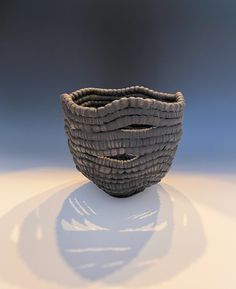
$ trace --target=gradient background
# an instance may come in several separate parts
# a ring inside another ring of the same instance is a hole
[[[183,91],[186,99],[184,133],[174,165],[176,170],[219,171],[235,170],[236,156],[235,146],[236,142],[235,118],[236,112],[236,4],[234,0],[166,1],[88,0],[14,1],[1,0],[0,7],[0,169],[4,171],[42,166],[74,166],[67,145],[63,127],[63,118],[59,95],[65,92],[70,92],[82,87],[103,87],[116,88],[134,85],[141,85],[167,92]]]
[[[0,289],[43,289],[88,288],[190,289],[236,289],[236,284],[236,148],[236,0],[230,0],[155,0],[66,0],[0,0],[0,260]],[[129,199],[117,199],[111,198],[89,182],[83,185],[86,179],[76,170],[68,149],[59,95],[84,87],[104,87],[117,88],[131,85],[143,85],[157,90],[169,92],[182,91],[186,99],[184,132],[173,167],[161,183],[151,187]],[[95,282],[90,281],[93,274],[85,276],[79,269],[83,262],[94,263],[94,274],[104,260],[109,266],[109,248],[124,246],[132,250],[114,254],[115,262],[118,254],[122,265],[108,275],[101,274]],[[68,205],[69,199],[80,204],[84,201],[97,213],[96,217],[77,214]],[[83,256],[66,254],[68,248],[95,248],[101,245],[102,261],[94,253]],[[76,224],[78,231],[61,230],[57,223],[64,220]],[[129,229],[140,227],[140,232],[134,231],[123,240],[123,233],[118,233],[120,224]],[[111,228],[103,236],[97,226]],[[156,213],[148,218],[142,218],[151,210]]]

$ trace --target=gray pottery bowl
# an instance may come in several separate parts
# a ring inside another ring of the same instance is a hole
[[[68,145],[77,169],[104,191],[113,196],[120,197],[126,197],[142,191],[147,187],[159,182],[163,178],[170,168],[182,133],[182,128],[184,105],[184,98],[181,92],[171,93],[163,93],[139,86],[118,89],[84,88],[69,94],[62,94],[61,99],[64,113],[65,129],[68,139]]]

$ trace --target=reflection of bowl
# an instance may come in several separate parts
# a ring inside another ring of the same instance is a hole
[[[56,226],[57,242],[59,250],[63,258],[66,262],[76,273],[89,280],[97,280],[106,277],[130,263],[140,252],[144,247],[155,231],[158,225],[158,216],[160,207],[159,190],[161,191],[161,187],[153,186],[146,191],[145,194],[140,194],[129,199],[120,199],[115,202],[107,195],[98,192],[94,194],[96,190],[94,183],[88,182],[71,193],[66,199],[57,218]],[[168,239],[164,241],[168,244],[169,234],[168,227],[173,222],[170,211],[167,217],[160,222],[167,224],[159,236]],[[170,200],[168,203],[168,194],[165,195],[167,206],[171,206]],[[162,247],[162,254],[166,250]],[[143,269],[136,268],[136,270]]]
[[[65,117],[65,128],[68,138],[68,144],[77,168],[100,188],[111,195],[119,197],[125,197],[141,191],[147,187],[160,181],[168,171],[173,160],[182,131],[182,123],[184,104],[183,95],[179,92],[172,94],[157,92],[144,87],[137,86],[120,89],[111,89],[89,88],[81,89],[70,94],[63,94],[61,98]]]

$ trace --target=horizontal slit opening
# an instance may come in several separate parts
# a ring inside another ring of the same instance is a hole
[[[114,160],[118,160],[125,161],[136,159],[137,157],[136,155],[128,154],[118,154],[120,155],[112,156],[107,156],[106,158]]]
[[[152,125],[140,124],[134,124],[127,126],[120,129],[124,131],[125,130],[149,130],[154,128],[156,127]]]

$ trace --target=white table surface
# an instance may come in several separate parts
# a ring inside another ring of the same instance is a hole
[[[130,198],[122,199],[113,198],[104,193],[74,169],[46,168],[38,168],[0,174],[0,289],[99,288],[149,288],[172,289],[236,289],[236,176],[232,174],[217,174],[179,173],[171,171],[162,182]]]

